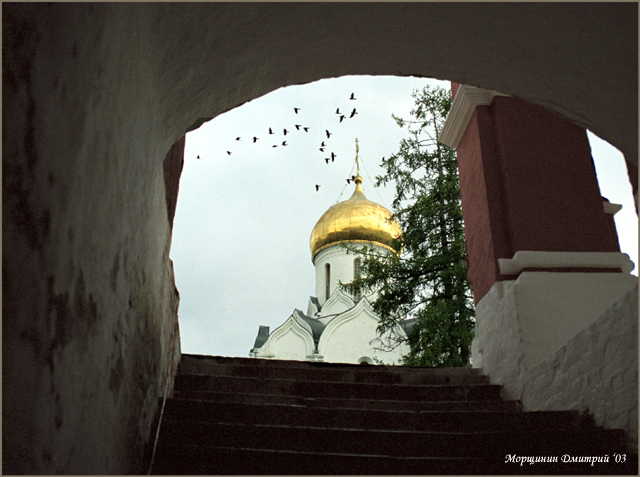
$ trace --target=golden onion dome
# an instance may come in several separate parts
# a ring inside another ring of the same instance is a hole
[[[395,218],[389,221],[392,214],[388,209],[366,198],[361,187],[362,179],[359,175],[355,178],[356,188],[352,196],[347,200],[338,203],[329,208],[321,217],[312,230],[310,241],[310,246],[313,262],[317,253],[323,249],[340,242],[357,243],[372,243],[394,251],[391,242],[402,234],[401,227]]]

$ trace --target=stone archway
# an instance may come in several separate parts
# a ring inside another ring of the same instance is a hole
[[[502,92],[554,110],[612,143],[625,154],[633,183],[637,174],[637,4],[451,4],[445,3],[385,4],[264,4],[203,3],[197,4],[3,4],[3,391],[4,471],[10,473],[138,473],[160,398],[168,392],[176,357],[176,295],[168,253],[171,237],[167,192],[174,190],[163,174],[163,161],[172,145],[193,125],[282,86],[336,76],[362,74],[413,75],[446,79]],[[180,154],[168,163],[175,179]]]

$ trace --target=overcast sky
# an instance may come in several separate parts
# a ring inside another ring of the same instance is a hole
[[[182,352],[228,356],[248,356],[260,325],[270,326],[272,332],[297,308],[306,313],[309,296],[315,295],[315,272],[310,256],[309,239],[312,228],[323,213],[335,202],[348,199],[354,189],[345,180],[354,173],[355,139],[359,140],[363,190],[368,198],[391,209],[393,186],[374,188],[375,175],[381,174],[380,159],[396,152],[405,132],[391,119],[391,114],[407,118],[413,105],[411,92],[428,84],[449,88],[449,82],[417,78],[350,76],[280,89],[219,116],[187,135],[184,167],[181,178],[171,249],[180,301],[179,316]],[[616,219],[622,249],[637,264],[637,218],[622,155],[612,146],[590,134],[590,139],[602,195],[623,206]],[[341,123],[336,111],[337,107],[346,116]],[[333,151],[336,160],[325,163]],[[349,117],[355,107],[358,113]]]

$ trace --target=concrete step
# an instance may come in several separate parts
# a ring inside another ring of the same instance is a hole
[[[498,400],[434,401],[424,402],[415,402],[403,400],[378,400],[363,398],[356,399],[344,398],[307,397],[277,394],[254,393],[211,391],[196,391],[184,390],[174,392],[174,398],[205,401],[263,404],[286,404],[310,407],[324,407],[360,409],[414,411],[474,411],[472,410],[499,412],[520,410],[520,403],[516,401]]]
[[[481,374],[481,370],[467,367],[445,368],[419,367],[376,365],[359,365],[347,363],[335,363],[274,359],[261,359],[237,357],[230,357],[214,356],[191,354],[182,354],[180,365],[187,367],[202,364],[231,364],[252,366],[259,368],[286,367],[291,368],[314,369],[346,369],[350,368],[356,370],[382,370],[405,373],[419,372],[441,374],[439,373]]]
[[[620,457],[626,450],[623,431],[598,429],[587,415],[566,411],[522,412],[518,402],[501,400],[501,386],[490,385],[478,370],[465,368],[439,369],[366,366],[185,355],[182,360],[176,380],[174,397],[166,401],[151,474],[402,475],[450,474],[455,475],[484,474],[488,475],[581,474],[637,475],[637,456]],[[607,457],[608,462],[562,462],[564,458]],[[527,458],[556,458],[557,462],[528,464]]]
[[[323,363],[277,360],[265,360],[242,358],[212,358],[189,355],[183,357],[179,366],[179,374],[199,374],[223,376],[252,377],[259,377],[267,379],[282,379],[389,384],[487,384],[489,379],[480,373],[480,370],[471,368],[413,368],[397,366],[367,366],[347,364]],[[265,365],[266,361],[270,366]]]
[[[512,432],[508,431],[464,432],[445,432],[366,430],[347,428],[253,425],[177,420],[168,419],[164,422],[165,430],[158,443],[158,451],[164,454],[174,453],[173,447],[178,442],[184,445],[223,447],[239,449],[245,448],[330,454],[382,455],[401,457],[476,458],[497,460],[510,454],[524,456],[572,455],[591,456],[624,452],[625,440],[622,431],[608,430],[544,430]]]
[[[158,457],[155,475],[637,475],[637,458],[633,461],[633,456],[625,455],[625,463],[616,463],[610,454],[608,462],[562,462],[563,455],[555,453],[537,458],[558,459],[553,463],[538,462],[531,464],[522,461],[523,456],[514,456],[515,460],[508,461],[507,456],[472,458],[474,457],[402,457],[390,455],[323,453],[244,448],[239,449],[222,446],[201,446],[197,447],[176,443],[171,453],[161,453]],[[570,456],[575,458],[582,454]]]
[[[387,456],[313,453],[309,452],[279,451],[246,448],[238,449],[220,446],[197,447],[178,445],[173,450],[182,458],[175,458],[173,454],[161,454],[156,463],[162,475],[387,475],[461,475],[488,474],[495,469],[490,459],[406,458]]]
[[[474,458],[470,457],[450,458],[422,457],[401,457],[385,455],[331,454],[321,454],[310,452],[278,451],[263,449],[237,449],[220,446],[195,446],[176,445],[175,452],[183,458],[173,458],[167,455],[162,456],[159,460],[165,474],[178,475],[327,475],[637,475],[633,465],[616,463],[611,458],[608,463],[568,462],[562,463],[560,455],[554,455],[559,460],[555,463],[520,464],[520,462],[507,462],[504,456],[496,458]]]
[[[374,410],[353,409],[337,407],[309,407],[293,404],[256,404],[225,402],[218,402],[214,405],[209,401],[171,399],[167,401],[164,413],[164,419],[183,420],[191,420],[196,415],[201,422],[212,422],[263,425],[281,425],[338,428],[347,425],[354,429],[431,431],[463,431],[467,432],[496,431],[522,431],[534,429],[568,429],[583,430],[596,428],[589,416],[576,412],[557,411],[533,412],[508,411],[496,412],[466,410],[450,411]]]
[[[440,401],[500,399],[501,386],[486,384],[445,385],[411,385],[389,384],[353,383],[284,379],[272,379],[252,377],[216,376],[193,374],[181,374],[176,377],[175,388],[178,392],[186,389],[198,391],[250,392],[255,393],[294,395],[308,397],[322,397],[364,399],[386,399],[410,401]]]

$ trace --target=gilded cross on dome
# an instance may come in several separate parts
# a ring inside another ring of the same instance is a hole
[[[358,140],[357,138],[355,139],[356,145],[356,155],[355,159],[357,167],[357,176],[359,176],[359,162],[358,157],[359,149]]]

